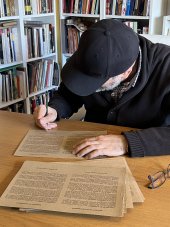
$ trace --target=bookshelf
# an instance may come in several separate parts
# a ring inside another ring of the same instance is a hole
[[[60,16],[61,40],[61,51],[62,65],[64,65],[67,60],[72,54],[74,52],[74,48],[70,50],[69,46],[75,43],[69,45],[69,37],[71,37],[70,32],[71,28],[75,31],[75,24],[85,23],[90,21],[93,23],[99,20],[107,18],[113,18],[124,21],[128,26],[130,26],[137,32],[141,34],[147,34],[151,35],[158,34],[156,35],[162,34],[163,16],[167,15],[167,7],[169,0],[161,0],[157,1],[153,0],[143,1],[131,0],[126,0],[120,1],[125,4],[126,8],[123,13],[123,6],[120,7],[122,11],[118,11],[118,6],[116,9],[116,0],[94,0],[90,1],[80,0],[71,0],[73,1],[59,0]],[[134,10],[130,12],[126,12],[128,2],[134,2]],[[149,3],[149,5],[145,4],[143,7],[143,10],[139,10],[135,2],[142,2]],[[88,2],[92,5],[84,7],[84,4]],[[92,6],[93,4],[97,4],[97,8]],[[78,31],[78,40],[81,35]],[[136,6],[136,12],[135,10]]]
[[[1,26],[0,31],[0,53],[1,57],[0,68],[0,109],[5,108],[11,110],[11,107],[14,111],[18,108],[17,106],[23,106],[22,112],[28,113],[28,114],[32,113],[33,109],[37,104],[44,103],[46,99],[44,94],[48,92],[49,98],[52,90],[57,89],[59,81],[59,71],[56,71],[58,66],[58,60],[56,36],[57,35],[56,28],[56,0],[37,0],[33,1],[27,0],[2,0],[0,7],[0,15],[1,13],[0,22]],[[14,96],[13,92],[9,92],[8,90],[13,90],[18,91],[18,95]],[[11,80],[13,80],[13,76],[17,77],[16,82]],[[7,25],[11,23],[14,25]]]

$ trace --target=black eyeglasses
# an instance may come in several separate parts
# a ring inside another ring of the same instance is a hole
[[[149,174],[148,178],[150,181],[150,185],[149,183],[148,188],[153,189],[160,187],[166,180],[168,178],[170,178],[170,164],[169,164],[166,170],[161,171],[154,173],[156,174],[150,175]]]

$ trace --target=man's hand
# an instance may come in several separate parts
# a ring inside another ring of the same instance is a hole
[[[95,137],[85,139],[79,142],[79,144],[77,144],[74,146],[74,150],[75,151],[71,152],[79,157],[85,157],[86,159],[90,159],[95,158],[95,157],[104,155],[109,156],[118,156],[126,154],[128,151],[128,144],[126,138],[122,135],[103,135]]]
[[[45,105],[41,105],[37,107],[36,107],[34,112],[33,114],[35,121],[36,125],[42,128],[47,130],[57,127],[57,124],[53,122],[56,120],[57,116],[57,111],[54,109],[50,107],[48,107],[48,114],[46,117],[46,107]]]

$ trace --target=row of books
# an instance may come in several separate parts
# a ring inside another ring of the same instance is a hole
[[[149,16],[150,4],[150,0],[105,0],[106,2],[106,15],[119,15],[123,16],[127,15],[127,16],[131,15],[144,16]],[[85,14],[98,14],[99,12],[100,4],[99,6],[100,2],[99,0],[63,0],[63,13]]]
[[[53,11],[53,4],[52,0],[26,0],[24,1],[25,3],[25,15],[37,14],[48,13],[52,13]]]
[[[59,84],[60,75],[59,74],[59,69],[58,64],[51,59],[45,59],[38,61],[29,63],[27,64],[28,80],[29,94],[36,92],[49,87],[53,86],[58,86]]]
[[[8,102],[22,97],[23,99],[25,96],[25,75],[25,71],[23,67],[16,67],[18,68],[13,68],[6,71],[0,73],[0,103],[4,102]]]
[[[66,35],[67,33],[66,40],[67,52],[71,54],[75,52],[77,50],[78,46],[79,40],[83,32],[89,27],[96,22],[97,22],[97,19],[87,19],[89,18],[83,19],[79,18],[75,19],[69,18],[70,19],[66,19]]]
[[[55,51],[55,42],[54,27],[52,24],[44,23],[37,21],[33,21],[29,22],[25,22],[25,34],[27,50],[27,57],[28,59],[33,58],[44,56],[48,54],[56,52]]]
[[[82,26],[82,24],[86,21],[79,21],[79,19],[75,20],[77,19],[71,20],[73,19],[67,19],[66,24],[66,30],[67,34],[66,39],[66,48],[68,53],[71,54],[72,54],[77,50],[78,46],[79,40],[82,34],[90,25],[87,26],[87,25]],[[122,20],[127,26],[132,28],[136,33],[141,34],[148,34],[148,29],[149,29],[147,25],[145,26],[144,27],[142,23],[142,27],[138,21]],[[82,28],[83,26],[84,30],[80,28],[80,27],[79,25],[80,23]],[[91,20],[91,24],[96,22],[93,21],[93,23]]]
[[[15,16],[17,14],[15,4],[15,0],[0,0],[0,17],[9,16]]]
[[[68,29],[68,53],[71,54],[72,54],[77,50],[80,37],[80,33],[76,28],[69,26]]]
[[[100,0],[63,0],[63,12],[66,13],[84,14],[97,14],[99,13],[99,9],[100,5],[99,6]]]
[[[142,16],[149,16],[150,6],[150,0],[106,0],[106,14],[109,15],[116,15],[127,16],[131,15]]]
[[[8,27],[6,28],[1,26],[0,29],[0,64],[6,64],[21,60],[20,59],[20,55],[18,43],[18,35],[17,28],[15,27]]]

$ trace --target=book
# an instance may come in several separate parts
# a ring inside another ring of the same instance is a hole
[[[70,7],[70,11],[68,12],[73,13],[74,11],[74,0],[71,0]]]
[[[129,11],[130,14],[128,15],[136,15],[134,14],[135,2],[138,0],[131,0],[130,5],[130,13]]]
[[[117,15],[121,15],[122,11],[122,0],[116,0],[116,10],[115,14]]]
[[[132,0],[127,0],[126,6],[126,10],[125,15],[127,16],[131,15],[130,12]]]
[[[2,74],[0,72],[0,103],[2,103]]]
[[[12,20],[10,21],[8,21],[0,22],[0,27],[7,27],[16,26],[17,24],[17,22]]]
[[[25,67],[21,67],[17,66],[16,69],[16,73],[19,79],[20,87],[19,93],[19,97],[25,98],[26,97],[28,90],[27,92],[25,84],[26,78],[26,69]]]
[[[125,16],[126,12],[126,1],[128,0],[123,0],[122,3],[121,16]]]
[[[4,63],[4,59],[3,46],[2,35],[3,31],[4,30],[0,29],[0,64],[3,64]]]
[[[100,5],[100,0],[96,0],[95,14],[99,14],[100,10],[99,11]]]
[[[137,15],[142,16],[143,16],[144,7],[145,1],[146,0],[137,0],[139,1],[138,6],[138,10]]]
[[[106,0],[106,15],[109,15],[110,13],[110,8],[111,0]]]
[[[87,0],[83,0],[82,7],[82,14],[85,14],[86,12],[86,10]]]
[[[74,13],[77,14],[79,13],[79,0],[75,0],[74,3]]]
[[[26,0],[24,1],[25,3],[25,15],[31,15],[32,13],[32,11],[31,0]]]
[[[52,85],[57,86],[59,86],[60,82],[60,67],[58,63],[56,62],[54,62],[53,77]]]

